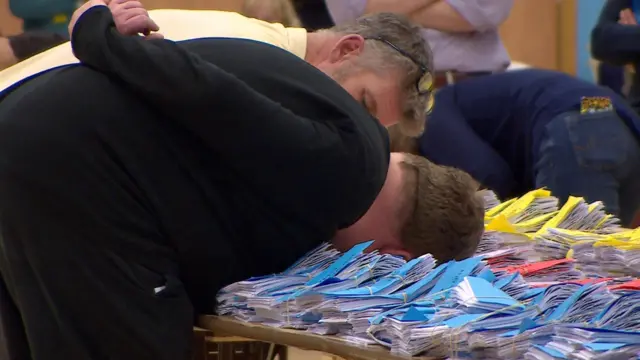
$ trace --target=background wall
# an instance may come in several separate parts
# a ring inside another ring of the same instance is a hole
[[[577,0],[515,0],[513,8],[509,18],[502,26],[500,30],[501,36],[512,58],[517,61],[526,63],[536,67],[561,70],[572,74],[576,74],[576,28]],[[586,2],[599,3],[603,0],[582,0]]]
[[[577,13],[577,39],[576,43],[577,63],[577,73],[578,77],[590,80],[593,80],[593,73],[590,66],[590,50],[589,52],[590,33],[596,22],[604,2],[600,0],[599,1],[587,0],[578,0]]]
[[[516,0],[510,16],[500,29],[501,36],[512,58],[518,61],[524,62],[537,67],[552,69],[558,68],[557,57],[558,25],[557,21],[559,14],[557,0]]]

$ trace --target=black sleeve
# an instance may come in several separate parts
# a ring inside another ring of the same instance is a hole
[[[514,176],[510,167],[501,155],[472,129],[456,105],[439,95],[437,109],[430,116],[428,120],[428,127],[420,141],[420,154],[440,165],[458,168],[468,173],[483,186],[494,191],[502,198],[512,193],[516,184]]]
[[[110,12],[107,7],[95,7],[84,13],[73,30],[72,41],[73,52],[82,63],[119,79],[163,113],[179,121],[202,137],[212,149],[225,150],[234,143],[242,143],[244,149],[247,144],[241,140],[247,134],[252,142],[259,140],[254,134],[262,134],[263,145],[276,146],[281,150],[321,149],[339,141],[338,135],[322,124],[300,117],[256,91],[233,75],[189,52],[170,40],[146,40],[142,37],[121,35],[116,29]],[[280,137],[277,144],[272,141],[278,130],[284,130],[297,136]],[[217,113],[222,119],[237,114],[232,122],[219,123],[215,121]]]
[[[363,184],[358,176],[380,177],[383,183],[387,168],[377,162],[375,167],[367,162],[373,174],[359,175],[355,173],[359,167],[355,160],[361,150],[354,150],[352,143],[344,138],[345,132],[335,123],[353,123],[349,112],[333,106],[313,119],[298,115],[255,90],[237,77],[189,52],[176,43],[168,40],[149,40],[136,36],[123,36],[116,30],[110,11],[105,7],[95,7],[83,14],[74,28],[71,41],[74,53],[81,62],[120,80],[153,107],[197,136],[220,162],[245,179],[247,189],[254,192],[262,189],[261,195],[273,206],[285,207],[305,221],[320,223],[325,219],[327,224],[353,221],[352,216],[339,217],[338,213],[363,213],[370,205],[380,188],[370,190],[360,199],[348,205],[353,188]],[[314,75],[318,72],[303,61],[281,50],[270,47],[301,64]],[[287,81],[273,84],[277,87],[287,87]],[[311,214],[305,209],[311,206],[318,214]],[[374,152],[384,152],[381,147]]]
[[[59,34],[41,31],[30,31],[17,35],[8,37],[10,45],[17,60],[21,61],[68,41],[66,37]]]
[[[620,11],[630,8],[630,0],[608,0],[605,4],[602,10],[597,23],[591,33],[591,49],[592,55],[595,59],[617,65],[623,65],[640,62],[640,26],[622,25],[618,23]]]

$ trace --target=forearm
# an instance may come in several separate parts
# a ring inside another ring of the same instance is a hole
[[[71,42],[75,54],[81,62],[121,81],[160,113],[183,125],[205,140],[209,146],[221,151],[246,151],[247,143],[259,148],[272,148],[277,145],[282,150],[296,150],[318,144],[321,139],[327,140],[318,149],[332,141],[339,142],[337,135],[328,127],[300,116],[259,92],[232,74],[225,71],[213,63],[207,62],[173,42],[166,40],[146,40],[139,36],[125,36],[118,33],[114,26],[109,10],[105,7],[90,9],[81,16],[74,29]],[[245,53],[238,46],[238,40],[221,40],[218,44],[221,58],[232,46],[238,56]],[[284,130],[296,136],[282,137],[276,144],[275,135]],[[334,122],[343,119],[348,115],[336,110]],[[240,42],[244,46],[251,47],[256,52],[255,45],[250,42]],[[221,123],[215,119],[235,119]],[[224,47],[225,42],[233,43]],[[279,49],[276,54],[284,54]]]
[[[591,33],[591,50],[593,57],[598,60],[618,65],[623,65],[640,61],[640,27],[636,26],[619,24],[621,10],[622,11],[630,7],[630,0],[607,0],[602,9],[597,22]]]
[[[179,51],[171,52],[169,49],[178,47],[174,42],[166,41],[146,40],[139,36],[126,36],[119,33],[115,26],[110,10],[106,6],[92,7],[79,18],[73,30],[71,38],[71,43],[74,54],[82,63],[108,75],[118,78],[132,90],[150,102],[159,106],[169,108],[172,103],[179,103],[198,93],[200,82],[187,54]]]
[[[593,30],[591,36],[591,49],[593,57],[599,60],[618,65],[640,62],[640,26],[614,24],[612,23],[605,23],[597,25]]]
[[[393,0],[367,0],[365,8],[365,13],[367,14],[371,13],[392,12],[402,14],[408,17],[410,17],[418,11],[442,0],[405,0],[401,1]]]
[[[444,0],[434,0],[429,6],[424,6],[409,14],[408,15],[411,20],[425,28],[432,29],[444,32],[461,33],[466,33],[476,31],[476,28],[455,9]]]
[[[67,41],[68,39],[58,34],[44,31],[30,31],[19,35],[11,36],[8,39],[11,47],[17,61],[22,61]]]
[[[4,37],[0,37],[0,70],[4,69],[13,65],[17,63],[17,59],[14,54],[13,50],[10,43],[8,39]]]

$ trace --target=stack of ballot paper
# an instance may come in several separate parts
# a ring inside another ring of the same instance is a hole
[[[606,330],[576,326],[564,325],[559,325],[555,327],[555,333],[550,342],[544,345],[535,345],[528,350],[524,357],[526,359],[637,359],[640,351],[640,346],[639,339],[640,333]]]
[[[554,325],[538,325],[530,321],[525,320],[518,329],[507,331],[479,331],[472,333],[469,337],[469,348],[474,358],[491,359],[521,359],[526,352],[532,347],[536,345],[544,345],[550,342],[555,330]]]
[[[586,203],[583,198],[570,197],[567,201],[554,217],[549,220],[542,228],[543,229],[554,227],[562,229],[582,231],[586,231],[607,233],[616,231],[619,227],[619,219],[605,213],[604,208],[601,202],[597,202],[590,204]]]
[[[485,207],[485,210],[489,210],[499,205],[500,201],[497,196],[493,191],[484,189],[479,191],[479,195],[483,198]]]
[[[555,228],[546,228],[539,232],[533,237],[534,249],[542,260],[565,259],[572,247],[580,243],[593,243],[597,241],[605,239],[606,235]]]
[[[367,250],[372,241],[359,244],[342,254],[328,244],[323,244],[280,273],[251,278],[225,287],[218,295],[218,314],[271,326],[298,329],[322,335],[334,335],[358,346],[374,344],[385,346],[393,353],[409,356],[421,355],[456,359],[636,359],[640,350],[640,231],[621,229],[615,217],[605,214],[601,203],[588,204],[581,198],[571,198],[559,209],[557,200],[545,189],[530,192],[523,197],[500,202],[490,190],[480,192],[486,201],[485,231],[474,258],[437,264],[430,254],[407,261],[398,257]]]
[[[591,324],[599,328],[615,330],[634,331],[640,331],[640,291],[634,291],[623,295],[610,302],[591,320]]]
[[[640,231],[634,230],[603,236],[594,241],[590,241],[574,244],[571,249],[570,255],[576,262],[579,268],[589,275],[595,275],[607,277],[636,276],[640,276]]]
[[[519,232],[525,233],[530,232],[534,232],[543,227],[557,212],[558,200],[550,195],[550,192],[546,190],[534,190],[517,199],[513,199],[499,204],[486,212],[485,221],[489,223],[495,219],[500,218],[509,223]]]
[[[560,281],[570,281],[585,278],[584,274],[580,271],[574,268],[574,260],[570,259],[561,259],[557,260],[550,260],[532,263],[519,266],[500,268],[493,268],[494,272],[520,273],[529,283]]]
[[[530,261],[536,255],[534,251],[534,243],[526,235],[518,233],[505,232],[488,230],[483,234],[476,252],[476,256],[480,256],[484,258],[488,265],[493,268],[495,268],[523,265]]]

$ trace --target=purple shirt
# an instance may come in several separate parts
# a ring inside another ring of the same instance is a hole
[[[505,69],[510,64],[510,58],[498,34],[498,27],[508,16],[515,0],[444,0],[461,14],[477,31],[473,33],[449,33],[428,29],[423,29],[423,35],[430,45],[434,54],[435,70],[440,71],[456,70],[462,72],[489,71],[496,71]],[[340,24],[363,15],[367,0],[324,0],[335,23]]]

